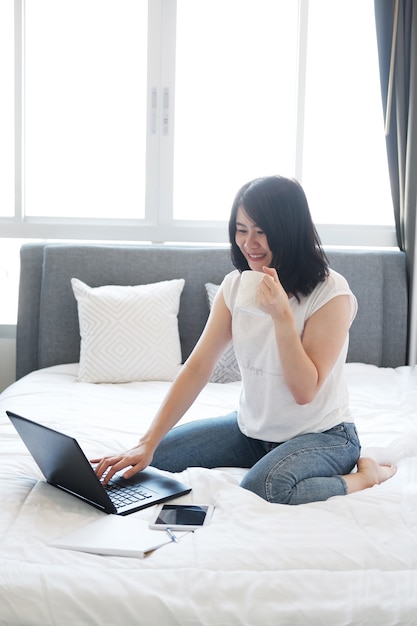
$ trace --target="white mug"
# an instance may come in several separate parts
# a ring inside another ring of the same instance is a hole
[[[251,270],[246,270],[241,273],[240,282],[234,307],[241,311],[249,314],[262,316],[266,314],[257,306],[256,297],[256,291],[258,286],[264,275],[262,272]]]

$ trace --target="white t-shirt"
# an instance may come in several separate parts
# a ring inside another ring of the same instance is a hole
[[[235,302],[241,275],[236,269],[225,277],[222,284],[224,300],[232,315],[233,345],[242,376],[242,388],[239,402],[238,421],[241,431],[248,436],[270,442],[282,442],[304,433],[322,432],[343,421],[352,421],[349,406],[348,392],[343,373],[348,346],[348,337],[332,370],[314,400],[306,405],[297,405],[287,386],[282,371],[272,318],[268,315],[256,316],[235,309]],[[301,296],[299,303],[295,297],[289,299],[298,331],[301,337],[306,322],[317,310],[338,295],[349,295],[351,302],[351,323],[355,317],[357,310],[357,302],[345,278],[331,269],[330,273],[324,282],[318,284],[308,297]]]

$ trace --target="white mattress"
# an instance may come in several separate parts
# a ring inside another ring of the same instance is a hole
[[[365,453],[398,464],[398,473],[386,483],[355,494],[295,507],[270,504],[238,486],[243,470],[190,468],[177,476],[192,487],[192,492],[180,501],[208,502],[216,506],[210,526],[184,538],[181,543],[163,547],[144,559],[92,555],[50,547],[49,543],[69,530],[104,515],[92,507],[46,484],[4,412],[8,409],[75,436],[89,457],[132,445],[152,417],[169,384],[159,382],[118,385],[90,385],[76,382],[76,364],[36,371],[13,385],[0,396],[0,626],[133,625],[228,625],[327,624],[331,626],[361,624],[383,625],[417,624],[417,368],[380,369],[364,364],[348,364],[346,370],[352,408]],[[208,385],[184,419],[189,420],[223,414],[235,408],[240,383]],[[149,520],[152,508],[133,514]]]

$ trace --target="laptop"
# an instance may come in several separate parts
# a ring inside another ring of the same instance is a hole
[[[149,468],[137,473],[132,479],[124,479],[120,474],[113,476],[107,485],[103,486],[76,439],[11,412],[5,411],[45,477],[48,483],[64,491],[109,514],[126,515],[142,509],[188,493],[192,489],[174,479],[164,476]]]

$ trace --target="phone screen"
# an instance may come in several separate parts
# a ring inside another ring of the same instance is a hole
[[[208,506],[194,505],[185,505],[165,504],[162,508],[158,516],[155,521],[155,524],[178,526],[203,526],[207,514]]]

